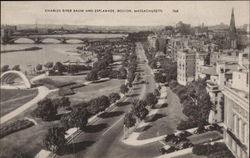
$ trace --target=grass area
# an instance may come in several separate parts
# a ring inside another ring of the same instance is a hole
[[[210,131],[202,134],[194,135],[193,135],[187,138],[191,141],[192,144],[201,144],[205,143],[210,142],[211,139],[214,140],[222,139],[223,138],[221,134],[219,132],[215,131]]]
[[[25,153],[29,156],[27,157],[34,157],[41,149],[43,144],[42,142],[43,138],[46,133],[48,128],[53,126],[57,124],[58,122],[59,121],[47,122],[42,122],[40,121],[38,125],[34,126],[9,135],[4,137],[5,138],[0,139],[1,148],[0,151],[0,155],[3,157],[13,157],[12,155],[18,151],[22,151],[20,152]]]
[[[168,88],[167,89],[167,95],[168,93],[167,99],[167,103],[168,105],[169,106],[160,108],[160,109],[157,114],[158,115],[151,124],[150,127],[145,130],[144,131],[139,137],[139,139],[145,139],[163,135],[168,134],[174,133],[179,122],[179,121],[183,119],[184,120],[188,118],[182,113],[182,106],[177,95],[174,93]]]
[[[1,89],[1,102],[7,101],[13,99],[14,99],[25,96],[29,95],[35,93],[33,92],[37,90],[29,89]]]
[[[95,98],[102,95],[107,95],[107,96],[113,92],[118,93],[119,93],[121,84],[125,83],[124,82],[124,80],[113,79],[108,81],[98,83],[94,83],[87,86],[82,87],[74,89],[75,94],[71,96],[69,96],[72,103],[72,105],[76,104],[83,101],[87,101],[91,99]]]
[[[188,154],[187,154],[179,156],[178,156],[172,158],[207,158],[207,156],[201,156],[190,153]]]
[[[1,89],[1,99],[0,112],[1,116],[2,116],[14,110],[24,104],[31,100],[35,97],[37,96],[38,92],[36,89],[20,90],[22,89],[13,89],[9,90],[5,89]]]

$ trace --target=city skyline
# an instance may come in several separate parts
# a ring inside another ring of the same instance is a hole
[[[245,1],[236,1],[225,3],[223,1],[209,2],[205,1],[201,2],[191,1],[193,2],[175,2],[171,1],[165,2],[160,1],[156,2],[135,2],[131,1],[127,2],[92,2],[79,2],[77,1],[69,3],[64,1],[62,2],[38,2],[34,3],[28,2],[19,2],[15,3],[9,2],[1,2],[2,8],[1,20],[2,24],[16,25],[21,24],[37,24],[46,25],[50,24],[57,25],[77,25],[108,26],[141,26],[174,25],[180,21],[191,24],[193,26],[201,25],[203,23],[207,26],[216,25],[222,23],[229,25],[230,21],[231,9],[234,8],[236,26],[240,26],[249,23],[249,2]],[[79,9],[83,10],[90,9],[132,9],[130,10],[139,9],[159,9],[163,12],[153,13],[112,13],[102,13],[62,12],[45,12],[46,9]],[[174,12],[173,10],[178,10],[178,12]]]

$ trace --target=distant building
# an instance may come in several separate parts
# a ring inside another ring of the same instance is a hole
[[[179,50],[177,54],[177,82],[180,84],[185,86],[186,85],[191,82],[195,79],[195,54],[194,50],[189,49],[185,49],[183,50]]]
[[[155,49],[156,47],[156,45],[157,35],[152,34],[147,37],[148,39],[149,46]]]
[[[235,23],[234,13],[234,9],[232,9],[231,17],[230,21],[229,32],[229,36],[230,48],[234,48],[233,49],[237,48],[237,35]]]

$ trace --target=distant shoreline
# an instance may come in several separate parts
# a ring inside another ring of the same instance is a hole
[[[13,52],[26,51],[31,51],[43,49],[40,47],[31,47],[29,48],[22,49],[14,50],[4,50],[0,52],[3,53],[9,53]]]

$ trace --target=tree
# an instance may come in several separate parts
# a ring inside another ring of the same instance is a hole
[[[13,66],[12,70],[19,71],[21,71],[20,66],[21,65],[16,65],[14,66]]]
[[[157,97],[158,96],[160,96],[160,93],[158,89],[155,89],[153,94]]]
[[[56,62],[54,66],[53,67],[54,71],[56,71],[59,75],[63,75],[62,74],[65,70],[65,69],[64,65],[60,62]]]
[[[99,71],[103,69],[106,69],[109,65],[108,61],[103,59],[102,59],[98,61],[93,64],[93,68],[95,71]]]
[[[104,111],[110,104],[109,98],[108,97],[103,95],[103,96],[96,98],[90,100],[89,103],[90,104],[87,108],[87,109],[89,112],[89,113],[93,115],[98,113],[99,112]]]
[[[67,72],[72,74],[72,75],[76,73],[78,73],[78,69],[77,65],[70,65],[72,64],[68,65],[67,70]]]
[[[104,78],[109,77],[110,73],[110,70],[108,69],[103,69],[98,72],[98,76],[101,78]]]
[[[77,108],[73,110],[70,114],[66,115],[63,117],[62,117],[61,121],[64,127],[67,129],[74,127],[76,127],[82,129],[85,127],[88,122],[88,113],[86,109],[83,109]]]
[[[120,87],[120,92],[123,94],[127,93],[129,89],[128,88],[125,84],[122,84]]]
[[[133,112],[134,112],[135,116],[136,116],[141,120],[143,120],[149,112],[146,108],[139,109],[141,108],[137,107],[136,107]]]
[[[117,93],[112,93],[109,95],[109,99],[111,103],[113,103],[120,99],[120,95]]]
[[[57,113],[57,107],[55,107],[51,99],[47,98],[44,99],[38,102],[38,106],[35,110],[34,113],[36,117],[42,118],[42,120],[49,121],[49,120],[53,120],[55,117]]]
[[[44,68],[45,66],[48,70],[52,68],[53,66],[53,62],[46,62],[48,63],[44,64]]]
[[[127,79],[130,84],[132,84],[135,78],[135,72],[129,71],[128,74]]]
[[[9,67],[9,65],[3,65],[1,69],[1,71],[2,73],[10,70]]]
[[[136,121],[136,120],[131,112],[127,113],[126,112],[124,119],[124,125],[128,128],[133,127],[135,125]]]
[[[155,81],[158,83],[162,83],[166,82],[166,80],[165,75],[164,77],[162,73],[155,73]]]
[[[66,145],[66,140],[65,135],[66,133],[64,128],[62,127],[55,127],[48,129],[47,135],[46,133],[44,140],[43,141],[43,142],[47,150],[51,151],[55,153],[59,153],[62,148]]]
[[[146,103],[147,105],[146,101],[142,100],[134,100],[133,104],[134,106],[132,107],[132,111],[135,116],[141,120],[144,119],[149,112],[146,108]]]
[[[92,70],[91,72],[87,74],[86,79],[86,80],[91,81],[93,81],[98,79],[98,76],[96,71]]]
[[[37,64],[36,69],[36,71],[41,71],[42,69],[42,65],[41,64]]]
[[[146,96],[146,101],[148,106],[149,105],[151,107],[155,105],[158,101],[156,96],[152,93],[148,93]]]
[[[127,75],[127,70],[123,67],[122,66],[119,70],[118,78],[121,79],[126,79]]]
[[[71,103],[68,97],[62,97],[60,98],[55,98],[51,100],[54,107],[56,108],[61,107],[61,108],[65,108],[69,107]]]

